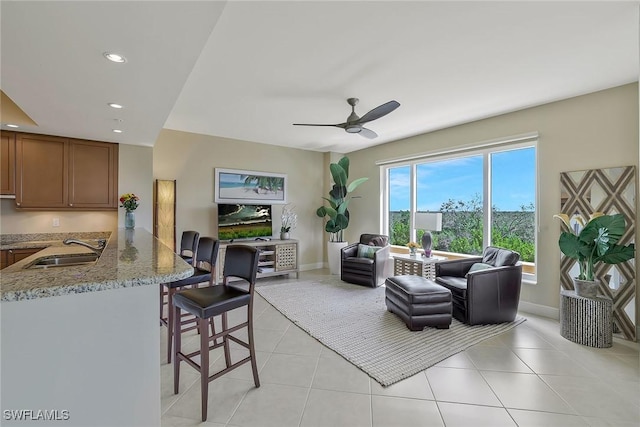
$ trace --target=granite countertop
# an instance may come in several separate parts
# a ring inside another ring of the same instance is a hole
[[[193,274],[192,267],[175,254],[171,249],[160,242],[150,233],[143,229],[127,230],[121,229],[116,232],[3,235],[0,240],[0,249],[40,248],[44,249],[0,271],[0,301],[5,302],[42,298],[128,287],[151,285],[183,279]],[[63,245],[62,240],[71,237],[96,245],[98,238],[107,238],[108,242],[96,264],[45,268],[41,269],[23,269],[28,265],[40,258],[53,255],[94,253],[89,249],[78,245]]]

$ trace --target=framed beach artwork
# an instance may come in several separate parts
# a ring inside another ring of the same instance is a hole
[[[214,189],[215,203],[231,203],[235,204],[239,203],[256,204],[287,204],[286,192],[287,188],[287,175],[283,174],[242,170],[215,168]]]

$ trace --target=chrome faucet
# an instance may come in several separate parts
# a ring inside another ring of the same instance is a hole
[[[106,239],[97,239],[98,244],[97,247],[83,241],[75,239],[65,239],[63,242],[64,245],[77,244],[89,248],[100,256],[106,245]]]

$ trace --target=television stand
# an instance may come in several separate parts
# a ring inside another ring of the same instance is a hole
[[[259,240],[239,240],[232,242],[221,242],[216,265],[215,284],[221,283],[223,279],[223,273],[226,248],[230,245],[238,244],[256,247],[260,250],[257,278],[285,275],[295,273],[297,279],[299,276],[299,252],[298,241],[294,239],[284,240],[274,239],[269,241]]]

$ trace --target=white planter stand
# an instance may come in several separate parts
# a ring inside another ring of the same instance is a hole
[[[341,261],[341,249],[348,245],[348,242],[327,242],[327,254],[329,267],[331,275],[337,275],[340,273]]]

